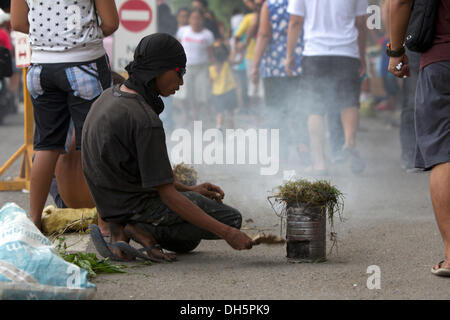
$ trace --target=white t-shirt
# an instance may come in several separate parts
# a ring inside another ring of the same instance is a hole
[[[308,56],[322,56],[330,55],[345,56],[359,58],[358,35],[358,31],[355,25],[355,18],[359,16],[363,16],[367,14],[368,0],[289,0],[288,12],[293,15],[304,17],[304,47],[303,55]]]
[[[31,63],[52,63],[81,62],[94,60],[105,54],[105,50],[103,46],[103,33],[97,22],[97,18],[93,0],[26,0],[29,9],[28,18],[30,26],[29,31],[29,35],[32,51]]]
[[[231,29],[233,32],[234,33],[239,27],[239,26],[242,21],[244,17],[244,14],[236,14],[231,17],[230,22]]]
[[[214,42],[214,36],[212,32],[205,28],[200,32],[194,32],[189,25],[180,28],[176,34],[176,38],[180,41],[183,46],[185,50],[187,61],[187,65],[195,65],[206,64],[209,62],[208,57],[208,47],[212,46]]]

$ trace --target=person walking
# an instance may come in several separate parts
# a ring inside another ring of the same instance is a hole
[[[448,84],[450,83],[450,23],[450,0],[439,0],[432,45],[427,51],[422,53],[420,59],[420,65],[415,102],[415,113],[417,148],[415,166],[426,170],[431,170],[430,179],[430,193],[436,219],[444,244],[444,259],[432,267],[431,272],[439,276],[450,276],[450,139],[450,96]],[[411,14],[413,0],[391,0],[390,13],[390,28],[391,42],[387,52],[390,57],[389,72],[400,78],[409,77],[411,73],[409,58],[405,51],[404,45],[408,24]]]
[[[192,9],[197,9],[202,11],[204,18],[204,24],[205,28],[212,32],[215,39],[215,40],[223,38],[222,37],[219,26],[213,14],[209,9],[207,0],[193,0],[191,4]]]
[[[189,19],[190,9],[186,7],[182,7],[184,8],[180,8],[177,12],[176,18],[177,20],[178,29],[188,25],[189,23]]]
[[[234,129],[234,112],[238,105],[237,96],[236,84],[229,61],[230,52],[227,46],[221,41],[216,41],[213,46],[214,64],[209,67],[209,73],[212,85],[212,103],[217,114],[216,117],[216,128],[222,130],[226,128],[229,129]]]
[[[260,104],[260,102],[264,96],[263,85],[261,79],[255,85],[251,78],[251,73],[253,62],[256,42],[256,38],[258,19],[258,13],[260,9],[255,0],[243,0],[244,3],[251,12],[245,15],[239,27],[233,35],[236,44],[234,49],[236,53],[232,55],[241,54],[245,55],[245,62],[247,78],[247,95],[249,99],[249,106],[252,110],[251,112],[257,118],[258,114],[255,110]],[[249,111],[248,107],[246,111]]]
[[[293,126],[295,122],[297,132],[306,126],[306,120],[303,126],[303,120],[301,108],[294,108],[293,104],[301,86],[300,82],[302,51],[302,42],[299,38],[294,50],[295,60],[295,66],[290,77],[286,72],[285,63],[287,40],[287,35],[289,20],[289,13],[287,12],[288,0],[267,0],[262,6],[256,42],[255,53],[252,67],[251,76],[252,81],[256,84],[262,78],[264,87],[265,97],[264,119],[267,126],[272,129],[280,129],[280,137],[281,159],[288,162],[289,152],[289,147],[293,139]],[[302,138],[296,137],[297,144]]]
[[[367,0],[291,0],[287,11],[291,14],[288,31],[286,73],[292,74],[295,63],[294,50],[301,32],[304,32],[305,48],[303,54],[303,68],[306,90],[306,102],[309,106],[308,126],[313,163],[311,170],[314,175],[326,175],[328,171],[325,159],[325,129],[324,116],[328,113],[339,112],[341,116],[342,126],[344,130],[345,142],[342,150],[345,159],[350,162],[352,172],[359,174],[364,170],[365,166],[356,149],[356,133],[359,123],[359,116],[360,80],[366,71],[365,55],[366,13],[368,5]]]
[[[95,205],[81,170],[81,134],[84,122],[91,105],[104,89],[111,85],[111,73],[107,56],[103,44],[103,38],[110,35],[118,28],[119,22],[117,11],[114,0],[42,0],[38,1],[28,0],[11,0],[11,25],[14,30],[29,34],[32,52],[31,63],[27,73],[27,83],[34,109],[35,128],[34,143],[35,156],[31,172],[30,193],[30,215],[36,226],[41,228],[41,217],[58,160],[65,151],[66,139],[71,132],[69,128],[72,120],[75,134],[75,151],[71,154],[72,158],[70,170],[61,170],[64,175],[57,184],[62,196],[65,190],[75,198],[90,199],[88,208]],[[70,205],[63,196],[64,201]]]
[[[185,49],[187,58],[186,85],[177,96],[185,99],[190,102],[191,108],[191,115],[190,120],[198,120],[201,113],[209,115],[208,103],[210,99],[211,92],[209,80],[209,66],[213,60],[212,48],[214,41],[214,35],[204,25],[205,18],[203,12],[199,9],[193,9],[190,13],[188,26],[183,27],[178,30],[176,37],[181,43]]]

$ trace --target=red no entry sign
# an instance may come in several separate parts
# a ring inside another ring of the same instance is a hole
[[[119,10],[119,15],[121,23],[126,30],[133,32],[140,32],[144,30],[151,24],[152,20],[152,11],[150,7],[146,2],[139,0],[129,0],[122,5]]]

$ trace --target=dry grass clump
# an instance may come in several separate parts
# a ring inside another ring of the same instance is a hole
[[[276,191],[271,198],[275,198],[276,202],[284,204],[286,207],[297,206],[301,204],[311,206],[316,206],[323,207],[323,212],[328,215],[329,220],[332,225],[336,212],[342,220],[342,215],[344,207],[344,197],[343,193],[329,182],[325,180],[320,180],[313,182],[303,179],[297,179],[299,180],[289,181],[278,187]]]
[[[253,245],[265,244],[270,245],[283,244],[287,241],[286,240],[279,236],[271,234],[260,233],[253,237],[252,236]]]
[[[184,164],[185,163],[181,163],[176,165],[173,167],[173,172],[176,179],[183,184],[187,186],[193,186],[197,184],[198,175],[195,169]]]

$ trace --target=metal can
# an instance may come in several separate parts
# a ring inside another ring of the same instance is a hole
[[[321,262],[326,261],[326,214],[324,207],[292,203],[287,206],[287,223],[286,228],[287,250],[287,258],[289,262]]]

